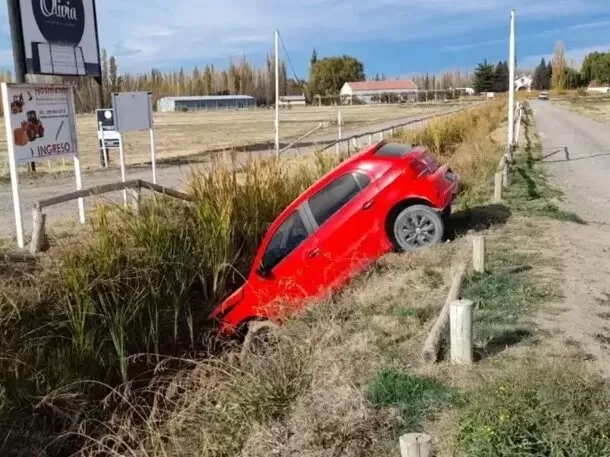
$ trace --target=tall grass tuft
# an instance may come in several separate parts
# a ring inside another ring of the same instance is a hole
[[[188,188],[195,198],[192,204],[155,196],[142,202],[139,217],[120,206],[103,206],[91,222],[94,236],[78,245],[73,242],[56,252],[47,268],[17,285],[31,293],[22,293],[13,285],[0,296],[0,383],[2,394],[0,409],[0,428],[9,429],[8,421],[15,415],[27,417],[33,414],[39,398],[47,398],[50,414],[39,416],[47,429],[60,429],[75,419],[73,413],[80,414],[79,402],[100,399],[109,392],[103,387],[73,387],[69,396],[47,395],[66,385],[86,379],[92,379],[114,386],[137,380],[164,356],[178,356],[201,349],[209,326],[207,316],[214,305],[226,296],[247,272],[251,258],[268,225],[289,202],[337,163],[338,159],[320,157],[313,163],[293,164],[271,160],[251,160],[236,171],[220,161],[207,168],[192,171]]]

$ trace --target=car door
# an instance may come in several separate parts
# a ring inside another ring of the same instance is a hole
[[[337,178],[307,200],[306,209],[314,225],[316,242],[315,253],[308,264],[312,269],[320,288],[331,291],[343,285],[348,279],[382,254],[380,240],[384,233],[384,220],[376,214],[375,200],[378,190],[370,175],[363,171],[351,171]]]
[[[265,308],[263,314],[270,318],[277,317],[279,313],[284,313],[280,307],[292,303],[293,308],[298,300],[311,295],[315,292],[315,284],[308,280],[307,271],[309,267],[308,262],[312,259],[311,255],[316,252],[316,240],[308,217],[301,206],[289,214],[279,225],[264,247],[262,246],[255,260],[255,267],[248,280],[251,291],[255,294],[257,305]]]

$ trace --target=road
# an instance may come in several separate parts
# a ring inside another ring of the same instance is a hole
[[[554,306],[554,315],[547,316],[544,328],[559,341],[564,350],[567,345],[574,344],[589,358],[596,361],[603,374],[610,380],[610,353],[607,346],[610,341],[610,256],[610,138],[610,126],[583,116],[548,102],[536,101],[531,104],[534,110],[536,123],[541,139],[545,165],[551,173],[553,182],[565,195],[571,210],[587,221],[587,225],[578,225],[569,223],[555,224],[550,228],[551,246],[541,246],[540,250],[549,249],[559,261],[563,277],[559,286],[563,295]]]
[[[536,123],[541,139],[543,160],[552,175],[554,183],[563,191],[573,210],[586,220],[610,224],[610,126],[586,117],[548,102],[534,101],[531,105],[534,110]]]
[[[26,241],[31,233],[31,208],[36,201],[76,190],[74,176],[61,175],[47,175],[29,179],[22,176],[20,180],[20,195],[24,230]],[[189,160],[176,160],[173,164],[161,165],[157,166],[157,182],[162,185],[174,188],[180,188],[184,186],[193,163],[201,164],[209,161],[209,157],[194,157]],[[10,183],[0,183],[0,237],[16,237],[14,213]],[[51,227],[58,222],[65,221],[76,221],[78,217],[77,202],[64,203],[47,209],[47,227]],[[83,175],[83,188],[119,181],[121,176],[118,167],[110,169],[90,172]],[[332,141],[336,139],[336,132],[328,132],[307,138],[306,143],[286,152],[285,155],[313,153],[318,146]],[[404,117],[365,127],[345,129],[342,136],[346,137],[371,131],[389,128],[394,125],[425,118],[431,115],[423,115]],[[152,181],[151,165],[127,168],[126,179],[140,179]],[[111,194],[107,194],[101,198],[115,202],[120,202],[122,198],[122,191]],[[271,151],[257,153],[257,155],[269,155]],[[446,111],[455,111],[456,107],[451,107]]]

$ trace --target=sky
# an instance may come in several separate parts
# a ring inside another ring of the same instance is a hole
[[[269,0],[97,0],[97,9],[101,47],[117,57],[120,72],[145,72],[154,67],[162,69],[202,67],[209,63],[225,68],[231,59],[247,58],[257,64],[264,62],[265,56],[273,53],[273,32],[277,27],[282,38],[280,52],[287,61],[289,76],[307,77],[310,56],[315,47],[319,57],[346,54],[363,61],[367,78],[377,73],[392,77],[457,69],[471,70],[486,57],[489,61],[508,60],[509,9],[515,8],[517,20],[517,58],[519,67],[531,69],[543,57],[551,57],[556,40],[564,41],[568,58],[580,61],[589,51],[610,49],[610,0]],[[5,1],[0,1],[0,68],[12,69],[11,43]]]

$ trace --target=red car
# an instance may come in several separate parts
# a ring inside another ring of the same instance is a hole
[[[271,225],[263,239],[246,283],[217,307],[208,317],[219,321],[219,335],[228,335],[243,330],[248,322],[255,320],[278,321],[289,312],[299,310],[307,298],[321,298],[343,287],[352,277],[391,250],[410,251],[442,241],[446,221],[457,193],[457,176],[446,166],[442,166],[423,148],[383,141],[364,150],[343,162],[316,182],[288,206]]]

